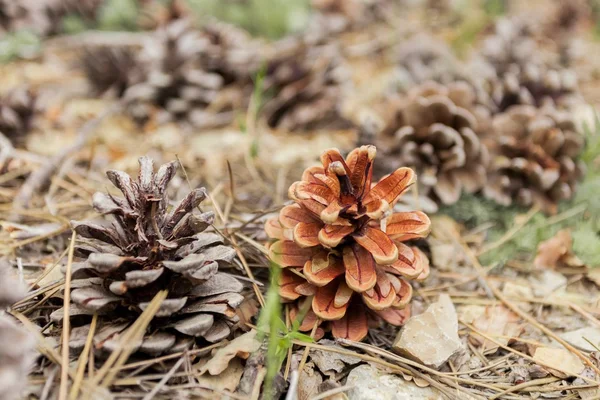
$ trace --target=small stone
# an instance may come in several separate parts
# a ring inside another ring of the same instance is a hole
[[[410,318],[400,332],[393,346],[396,351],[425,365],[438,369],[453,355],[462,349],[462,343],[458,335],[458,323],[456,311],[449,295],[442,294],[436,303],[431,304],[423,314]]]
[[[560,371],[555,369],[547,368],[553,375],[562,379],[581,374],[585,367],[580,359],[566,349],[546,347],[538,347],[533,357],[535,361],[537,361],[546,365],[551,365],[560,368]]]
[[[597,350],[597,347],[595,347],[590,343],[592,343],[596,346],[600,346],[600,329],[595,327],[587,327],[560,334],[561,338],[565,340],[572,345],[583,351],[592,352]]]
[[[421,388],[415,385],[414,383],[394,375],[382,374],[375,368],[369,365],[361,365],[351,371],[345,384],[354,386],[347,394],[349,400],[443,400],[444,398],[441,392],[436,389],[431,387]]]

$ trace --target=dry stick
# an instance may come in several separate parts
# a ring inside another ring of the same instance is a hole
[[[575,311],[591,322],[598,327],[600,327],[600,321],[591,314],[584,310],[578,305],[569,302],[569,306]]]
[[[298,369],[299,373],[302,372],[305,365],[307,361],[310,349],[309,347],[305,347]],[[318,327],[321,322],[320,318],[317,318],[317,319],[314,324],[311,331],[310,337],[314,339],[315,334]]]
[[[397,355],[393,354],[388,351],[367,344],[344,339],[338,339],[338,342],[344,344],[359,348],[365,351],[369,351],[395,361],[406,364],[406,368],[412,367],[421,369],[431,374],[446,378],[449,377],[446,373],[443,373],[416,362]],[[502,390],[496,386],[475,381],[474,380],[456,377],[452,377],[453,380],[488,388],[497,391]],[[409,370],[409,375],[413,372]]]
[[[75,379],[69,396],[70,400],[76,400],[80,388],[83,381],[85,369],[88,361],[88,357],[91,347],[96,328],[98,318],[98,314],[94,313],[84,348],[78,361]]]
[[[536,380],[525,382],[521,384],[509,387],[508,389],[489,398],[489,400],[493,400],[502,396],[528,388],[532,386],[537,386],[555,382],[561,379],[554,377],[550,377],[548,378],[538,379]]]
[[[263,296],[258,286],[255,282],[256,280],[244,256],[239,247],[234,235],[230,235],[230,239],[243,266],[246,273],[251,280],[252,278],[252,285],[256,295],[261,307],[265,307],[265,301]]]
[[[68,248],[64,250],[56,261],[52,266],[44,271],[41,275],[41,276],[36,279],[29,287],[30,290],[34,287],[44,278],[49,274],[52,272],[52,271],[68,253],[69,249]]]
[[[488,340],[492,342],[506,350],[518,355],[530,361],[543,367],[553,369],[563,373],[569,376],[574,376],[581,379],[591,383],[592,384],[600,385],[600,381],[598,381],[576,374],[566,371],[560,369],[562,368],[552,365],[548,364],[542,361],[537,360],[533,357],[521,352],[501,343],[485,333],[477,329],[470,324],[463,321],[458,321],[462,324],[466,326],[474,332]]]
[[[494,286],[490,286],[490,288],[496,297],[511,310],[525,320],[543,332],[549,337],[560,343],[563,347],[576,355],[581,360],[590,367],[598,374],[600,374],[600,369],[578,350],[563,339],[558,336],[545,326],[541,324],[534,318],[522,310],[516,305],[510,301]],[[461,242],[464,250],[470,259],[478,274],[480,274],[484,280],[488,280],[477,257],[469,247],[463,242]]]
[[[154,397],[159,391],[166,383],[179,368],[185,359],[183,356],[169,371],[158,383],[146,396],[144,396],[142,400],[150,400],[154,398]]]
[[[76,236],[76,232],[73,231],[69,248],[67,265],[65,275],[65,282],[63,308],[64,312],[63,321],[62,344],[61,381],[60,380],[59,400],[67,400],[68,383],[69,361],[69,348],[70,326],[70,298],[71,294],[70,290],[71,286],[71,274]]]
[[[313,397],[309,400],[321,400],[327,398],[336,394],[351,390],[356,386],[354,385],[348,385],[336,388],[335,388],[321,393],[316,396]]]
[[[163,290],[158,292],[148,306],[136,321],[130,328],[119,343],[119,349],[120,353],[113,364],[118,368],[107,368],[105,375],[102,380],[96,378],[96,382],[100,382],[101,387],[108,388],[114,380],[119,369],[126,362],[130,355],[134,350],[134,346],[128,346],[127,343],[136,343],[142,339],[148,325],[160,308],[162,302],[166,299],[168,292],[167,290]]]
[[[131,326],[127,330],[122,336],[118,343],[117,349],[114,350],[97,373],[88,379],[90,387],[94,388],[98,386],[105,386],[109,384],[120,369],[112,367],[121,360],[121,353],[124,353],[127,358],[133,347],[127,344],[133,344],[136,339],[136,334],[139,331],[144,331],[151,319],[158,310],[158,309],[167,295],[167,291],[160,291],[155,296],[148,306]],[[91,389],[87,397],[94,395]],[[129,348],[124,351],[125,346]]]
[[[521,229],[538,213],[541,207],[537,206],[532,207],[523,220],[508,231],[498,240],[484,247],[479,251],[478,256],[480,256],[494,249],[499,247],[508,241]]]
[[[81,128],[78,133],[78,137],[73,144],[51,158],[41,167],[33,172],[22,185],[13,202],[13,209],[27,208],[34,194],[43,189],[50,181],[52,176],[68,158],[81,149],[103,121],[108,117],[120,111],[123,106],[123,101],[118,101],[94,119],[87,121]]]

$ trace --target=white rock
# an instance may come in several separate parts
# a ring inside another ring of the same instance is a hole
[[[598,350],[589,342],[591,342],[596,346],[600,346],[600,329],[596,327],[586,327],[574,331],[566,332],[560,335],[562,338],[572,345],[582,350],[590,352]]]
[[[400,332],[393,346],[398,352],[423,364],[437,369],[446,362],[450,357],[458,352],[463,348],[462,343],[458,335],[458,323],[456,311],[449,295],[444,294],[439,297],[437,302],[430,305],[424,313],[410,318]]]
[[[430,387],[420,388],[413,383],[395,375],[382,374],[375,368],[368,365],[361,365],[351,371],[345,384],[355,386],[347,392],[348,400],[443,400],[444,398],[441,393],[437,389]]]

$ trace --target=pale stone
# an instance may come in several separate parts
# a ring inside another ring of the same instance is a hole
[[[590,352],[597,351],[597,347],[600,347],[600,329],[596,327],[586,327],[574,331],[566,332],[560,335],[562,338],[572,345],[582,350]]]
[[[546,297],[560,292],[564,292],[567,284],[567,279],[564,275],[552,270],[547,269],[535,276],[531,276],[530,279],[534,292],[535,296],[540,297]]]
[[[351,371],[345,384],[354,386],[347,393],[349,400],[443,400],[444,398],[441,392],[434,388],[430,387],[423,388],[416,386],[413,382],[405,380],[398,376],[380,373],[376,368],[368,365],[361,365]]]
[[[542,347],[538,347],[533,356],[534,360],[548,366],[554,366],[561,369],[559,370],[545,367],[554,375],[563,379],[567,377],[581,374],[585,367],[580,359],[568,350],[560,348]]]
[[[424,313],[410,318],[400,332],[393,346],[398,352],[423,364],[437,369],[442,365],[452,356],[461,350],[463,346],[458,334],[458,323],[456,311],[449,295],[444,294],[439,297],[437,302],[430,305]]]

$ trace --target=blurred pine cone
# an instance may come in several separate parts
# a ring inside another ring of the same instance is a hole
[[[446,84],[460,79],[464,79],[461,65],[453,53],[451,48],[444,42],[437,40],[426,34],[418,34],[403,42],[397,47],[395,58],[398,62],[396,70],[396,73],[400,89],[406,89],[419,84],[429,81],[433,81]]]
[[[282,300],[291,303],[291,318],[295,319],[310,295],[314,297],[300,328],[305,331],[311,329],[318,318],[329,322],[334,337],[359,341],[368,334],[369,319],[382,320],[400,326],[408,316],[407,306],[411,298],[412,288],[408,280],[423,280],[429,275],[429,263],[426,256],[416,247],[409,247],[403,241],[428,236],[430,220],[423,212],[392,213],[392,209],[399,198],[416,179],[414,172],[408,168],[399,168],[372,187],[372,168],[377,149],[373,146],[363,146],[354,150],[344,159],[336,148],[326,151],[321,156],[322,165],[306,169],[301,180],[292,184],[289,189],[289,196],[296,203],[284,207],[277,218],[266,221],[265,230],[269,237],[276,240],[269,247],[269,258],[283,268],[279,290]]]
[[[103,94],[108,91],[114,91],[118,97],[122,97],[127,88],[135,82],[139,66],[132,51],[126,48],[110,47],[102,47],[84,51],[81,62],[88,81],[96,94]]]
[[[221,244],[222,239],[218,234],[203,232],[213,221],[214,213],[208,212],[194,215],[193,211],[206,196],[204,188],[194,190],[168,213],[167,187],[176,172],[176,162],[165,164],[155,174],[152,159],[141,157],[139,178],[135,181],[122,171],[108,171],[107,176],[116,187],[123,192],[124,199],[97,192],[93,199],[95,210],[113,217],[113,223],[73,222],[74,230],[84,238],[77,247],[77,254],[88,258],[73,266],[72,316],[90,315],[96,312],[103,317],[101,328],[95,337],[97,347],[110,351],[117,342],[110,338],[124,330],[142,311],[160,290],[168,290],[168,298],[162,304],[142,343],[138,343],[140,352],[158,354],[171,350],[179,337],[180,343],[187,344],[196,336],[215,343],[228,336],[238,320],[235,309],[243,300],[241,283],[229,275],[218,272],[219,265],[230,264],[235,256],[234,250]],[[84,338],[89,326],[76,327],[75,336]],[[75,340],[70,344],[76,351],[85,341]],[[59,310],[52,314],[55,320],[60,320],[63,311]]]
[[[62,20],[69,15],[75,15],[88,22],[93,22],[97,20],[99,10],[106,0],[0,0],[0,28],[7,32],[22,30],[30,30],[41,36],[48,36],[59,33],[62,28]]]
[[[538,47],[536,40],[538,29],[531,21],[523,18],[502,18],[495,23],[493,32],[483,41],[481,52],[482,57],[491,65],[498,76],[503,76],[514,65],[522,67],[529,64],[541,64],[544,60],[540,59],[543,55]]]
[[[217,23],[207,25],[201,30],[194,30],[187,20],[178,20],[158,30],[155,36],[147,42],[140,55],[140,64],[142,71],[141,82],[131,87],[126,93],[126,97],[137,105],[133,108],[135,116],[142,119],[151,115],[144,104],[151,103],[163,109],[169,119],[177,119],[186,120],[197,126],[224,125],[232,121],[233,115],[232,111],[245,106],[251,90],[251,78],[258,69],[260,62],[260,53],[256,45],[246,33],[228,24]]]
[[[483,73],[488,82],[488,89],[496,107],[496,112],[502,112],[515,105],[532,105],[538,107],[547,105],[567,108],[581,102],[581,96],[578,87],[576,74],[560,65],[560,54],[556,51],[546,51],[536,42],[541,35],[539,27],[527,20],[514,18],[499,20],[495,26],[495,33],[485,40],[482,49],[483,62],[488,64],[489,70]]]
[[[583,101],[578,87],[576,74],[568,69],[558,68],[554,69],[541,65],[530,64],[522,67],[514,65],[498,80],[493,85],[492,97],[497,107],[497,111],[502,112],[515,105],[532,105],[538,107],[549,106],[563,108],[569,108]]]
[[[264,82],[265,91],[272,93],[274,97],[267,102],[261,111],[270,127],[291,131],[308,131],[320,129],[348,129],[352,127],[351,122],[342,116],[341,105],[345,89],[351,82],[338,47],[334,45],[310,46],[299,40],[284,40],[275,45],[274,57],[269,61]]]
[[[348,31],[363,29],[368,25],[378,22],[384,22],[385,18],[389,16],[390,10],[394,4],[394,0],[312,0],[311,4],[313,11],[304,34],[305,39],[311,43],[324,43],[331,40],[332,36]]]
[[[33,336],[8,314],[4,314],[5,309],[24,296],[25,290],[10,273],[10,266],[4,258],[0,263],[0,387],[0,399],[7,400],[14,400],[22,398],[21,390],[24,388],[29,370],[33,362],[35,341]]]
[[[486,196],[503,205],[509,205],[514,201],[523,206],[539,205],[547,213],[556,213],[558,201],[573,197],[577,182],[584,176],[585,166],[578,158],[583,150],[585,143],[584,136],[577,131],[575,123],[567,112],[549,108],[539,109],[529,106],[518,106],[494,117],[493,122],[494,131],[501,135],[490,148],[493,155],[490,167],[490,178],[484,192]]]
[[[18,145],[22,144],[25,135],[31,127],[36,108],[36,95],[29,89],[24,87],[20,87],[9,92],[0,98],[0,132],[6,136],[14,145]]]
[[[582,28],[587,29],[593,23],[592,2],[589,0],[575,0],[565,1],[555,0],[553,6],[550,11],[550,15],[546,20],[544,28],[544,33],[549,37],[558,40],[569,40],[574,33]]]
[[[419,177],[419,193],[443,204],[453,204],[458,200],[463,190],[472,193],[482,189],[486,181],[486,166],[489,160],[488,153],[481,137],[489,124],[489,110],[484,106],[477,103],[477,97],[473,88],[465,82],[455,82],[445,86],[432,82],[427,82],[408,91],[407,97],[388,101],[385,127],[377,139],[383,154],[381,166],[383,171],[392,170],[401,166],[408,166],[415,169]],[[375,172],[381,174],[380,169]]]

